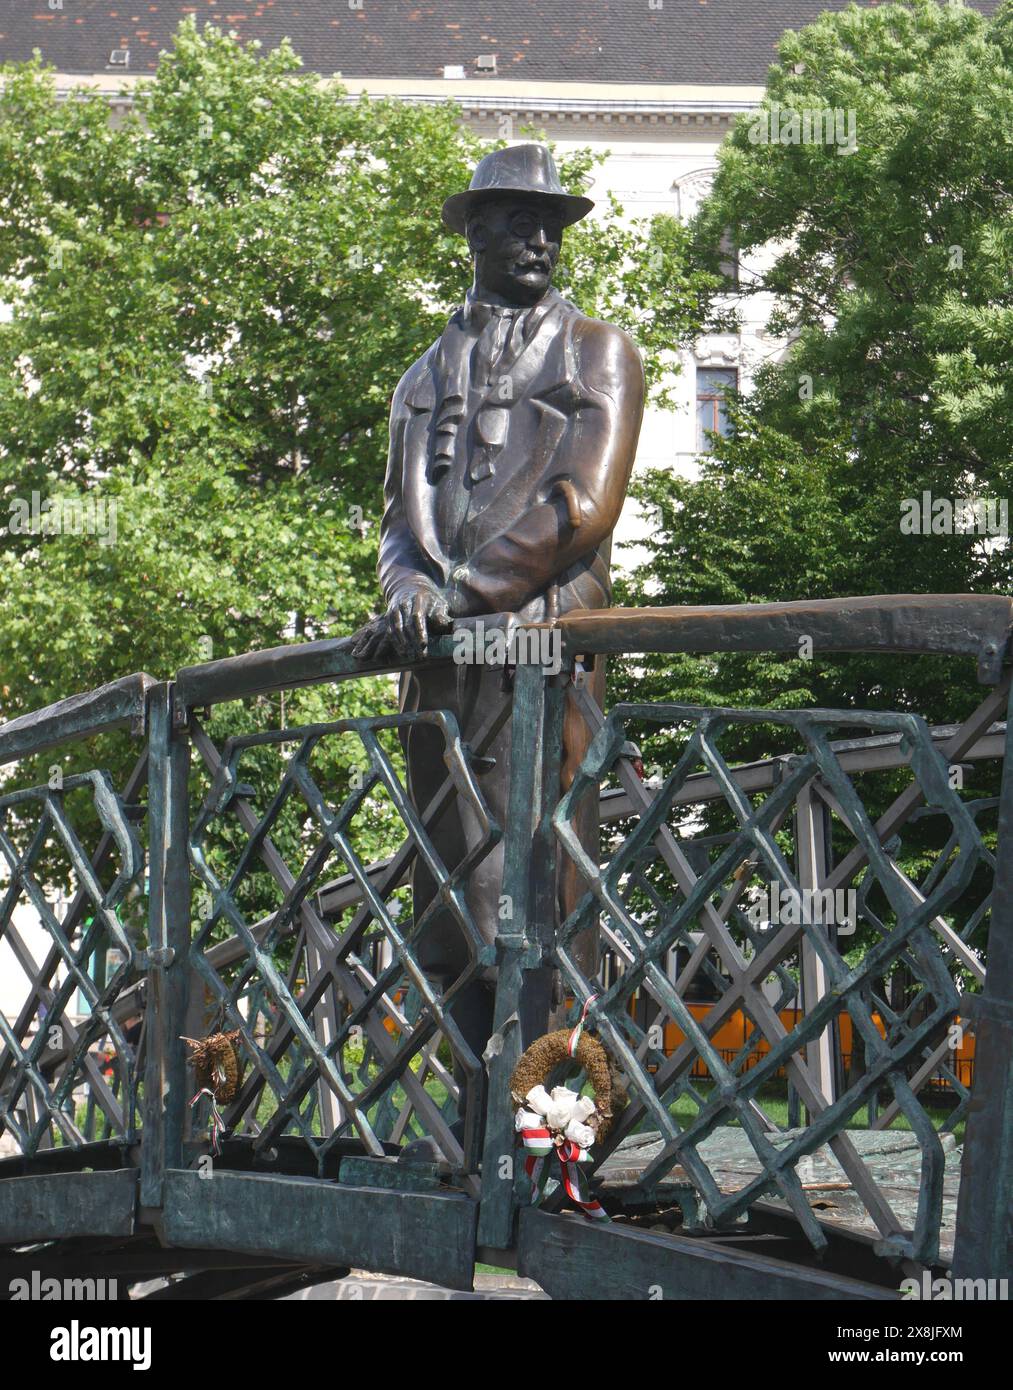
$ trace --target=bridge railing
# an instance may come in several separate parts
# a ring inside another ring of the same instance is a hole
[[[45,785],[13,787],[18,778],[8,773],[0,797],[0,871],[3,887],[0,916],[7,995],[19,981],[22,997],[13,1018],[0,1016],[0,1115],[8,1146],[29,1158],[57,1143],[72,1150],[99,1140],[125,1149],[137,1141],[141,1121],[138,1084],[144,1060],[143,1037],[126,1023],[140,1011],[132,992],[145,967],[145,950],[138,933],[121,915],[144,878],[145,858],[136,823],[136,800],[145,777],[146,757],[143,753],[121,795],[103,770],[95,769],[64,778],[55,763]],[[67,742],[130,727],[138,734],[144,723],[150,679],[135,675],[4,726],[2,760],[5,765],[53,750]],[[83,844],[78,827],[81,816],[97,828],[93,846]],[[53,895],[53,877],[63,881],[63,893]]]
[[[177,1178],[207,1157],[208,1100],[196,1102],[184,1038],[236,1034],[242,1079],[222,1109],[227,1139],[212,1169],[308,1176],[357,1188],[456,1194],[471,1209],[426,1207],[472,1229],[471,1250],[516,1250],[548,1284],[532,1245],[564,1199],[560,1188],[516,1226],[529,1195],[518,1168],[509,1077],[524,1047],[549,1026],[544,972],[558,971],[575,1014],[589,999],[588,1020],[622,1070],[631,1102],[589,1171],[609,1207],[680,1206],[683,1230],[705,1232],[757,1210],[783,1209],[817,1251],[828,1241],[827,1192],[848,1192],[842,1215],[896,1262],[1005,1274],[1011,1163],[1002,1143],[1009,1096],[1011,982],[1009,782],[972,804],[952,775],[955,766],[1004,760],[1011,605],[1006,599],[946,597],[576,614],[546,627],[556,662],[517,664],[511,690],[467,748],[450,714],[383,714],[213,738],[204,710],[252,696],[401,669],[355,662],[349,640],[303,644],[187,667],[168,683],[135,676],[0,727],[0,763],[9,767],[73,740],[122,729],[139,744],[135,769],[121,790],[99,769],[52,786],[20,787],[11,771],[0,796],[0,851],[6,865],[0,934],[26,974],[24,1007],[0,1028],[0,1125],[27,1165],[49,1147],[64,1164],[102,1144],[140,1172],[140,1209],[173,1212],[180,1243],[200,1244],[193,1187]],[[582,673],[612,652],[798,651],[802,636],[819,652],[943,653],[975,657],[986,698],[962,725],[934,731],[915,715],[841,711],[726,710],[667,704],[596,708]],[[435,984],[419,963],[428,918],[412,922],[409,883],[413,864],[425,866],[470,950],[458,979]],[[503,895],[513,908],[492,948],[481,941],[464,898],[467,878],[502,836],[505,847]],[[421,808],[408,797],[401,739],[420,720],[441,740],[447,777]],[[514,723],[508,824],[492,824],[481,796],[480,760],[507,719]],[[470,1051],[455,1014],[470,980],[497,966],[494,1036],[483,1058]],[[463,864],[442,863],[430,832],[451,798],[466,801],[481,832]],[[975,1047],[973,1093],[950,1066],[956,1110],[940,1116],[924,1089],[968,1036]],[[571,785],[562,786],[560,729],[567,701],[587,720],[591,745]],[[845,920],[771,912],[771,893],[803,904],[854,891]],[[557,883],[562,872],[578,873],[584,896],[557,929]],[[602,811],[601,852],[592,858],[578,825],[589,801]],[[39,963],[13,913],[28,903],[48,945]],[[404,1142],[428,1134],[439,1165],[398,1163]],[[907,1197],[888,1143],[897,1117],[906,1125]],[[56,908],[42,869],[56,853],[71,889]],[[574,940],[598,932],[609,969],[592,972]],[[734,1015],[743,1025],[743,1046],[730,1060],[718,1034]],[[70,809],[88,799],[95,843],[82,844]],[[777,753],[744,767],[733,753],[746,737]],[[338,788],[326,777],[339,745],[355,774]],[[659,751],[655,776],[642,777],[632,746]],[[966,1125],[958,1211],[953,1136]],[[864,1061],[841,1073],[842,1030]],[[449,662],[460,649],[445,637],[430,658]],[[513,633],[512,617],[484,619]]]

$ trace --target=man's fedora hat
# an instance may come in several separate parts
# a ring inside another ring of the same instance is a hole
[[[524,144],[495,151],[484,157],[477,165],[468,190],[450,196],[443,205],[442,216],[444,223],[457,233],[465,234],[468,217],[476,206],[493,198],[514,195],[543,199],[552,203],[562,216],[564,226],[571,225],[586,216],[594,206],[594,202],[585,197],[568,194],[561,186],[557,170],[549,150],[541,144]]]

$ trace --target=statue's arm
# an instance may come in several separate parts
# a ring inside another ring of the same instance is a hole
[[[580,403],[542,477],[535,502],[510,528],[481,547],[454,574],[447,596],[454,615],[517,611],[582,557],[597,548],[615,527],[622,509],[634,459],[644,405],[644,375],[641,357],[632,341],[619,330],[593,320],[585,320],[574,335]]]
[[[424,589],[437,591],[439,586],[419,548],[405,517],[403,501],[404,438],[409,411],[405,398],[409,372],[399,385],[393,398],[390,421],[390,443],[384,489],[384,513],[381,521],[377,573],[387,604],[396,603],[399,595]]]
[[[405,430],[411,412],[405,397],[421,366],[418,362],[405,376],[395,392],[390,419],[390,444],[384,490],[384,512],[381,524],[377,574],[387,603],[387,612],[358,632],[353,653],[358,660],[377,660],[393,652],[406,661],[419,658],[428,646],[430,624],[440,631],[450,626],[452,619],[444,592],[418,545],[404,513],[403,491]]]

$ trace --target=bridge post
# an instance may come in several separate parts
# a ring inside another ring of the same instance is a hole
[[[147,988],[147,1048],[141,1153],[141,1206],[160,1207],[165,1169],[183,1164],[182,1140],[186,1116],[186,1059],[180,1035],[186,1031],[189,975],[190,909],[188,773],[190,764],[190,743],[185,729],[174,728],[172,681],[153,686],[148,698],[149,922],[149,949],[151,956]]]
[[[953,1278],[998,1279],[1013,1277],[1013,696],[1007,715],[986,977],[981,994],[963,996],[975,1029],[975,1072],[964,1143],[952,1270]]]
[[[551,676],[539,665],[524,662],[516,667],[513,695],[510,800],[505,836],[502,927],[496,943],[497,978],[493,1036],[486,1051],[488,1086],[478,1238],[480,1246],[503,1250],[512,1245],[516,1205],[514,1177],[517,1149],[509,1087],[510,1077],[524,1049],[547,1029],[552,1003],[552,969],[543,964],[543,955],[554,934],[556,910],[556,844],[550,818],[558,799],[565,690],[563,675]]]
[[[815,791],[813,782],[801,788],[796,802],[795,819],[798,879],[801,890],[810,894],[809,903],[815,903],[828,874],[830,837],[826,807]],[[805,1046],[806,1062],[813,1074],[824,1102],[830,1106],[836,1099],[836,1059],[839,1053],[836,1021],[831,1019],[823,1033]],[[807,1013],[831,988],[826,967],[808,934],[804,932],[800,939],[801,974],[799,992],[803,1014]],[[813,924],[813,930],[833,934],[832,915],[830,924],[819,920]]]

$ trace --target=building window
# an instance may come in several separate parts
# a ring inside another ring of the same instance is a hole
[[[726,391],[738,389],[738,373],[736,369],[704,367],[697,369],[697,450],[706,454],[713,450],[713,442],[708,432],[727,436],[730,432],[726,401]]]
[[[719,264],[719,272],[726,281],[728,290],[735,290],[739,288],[739,258],[738,251],[731,233],[727,230],[721,238],[720,247],[722,258]]]

